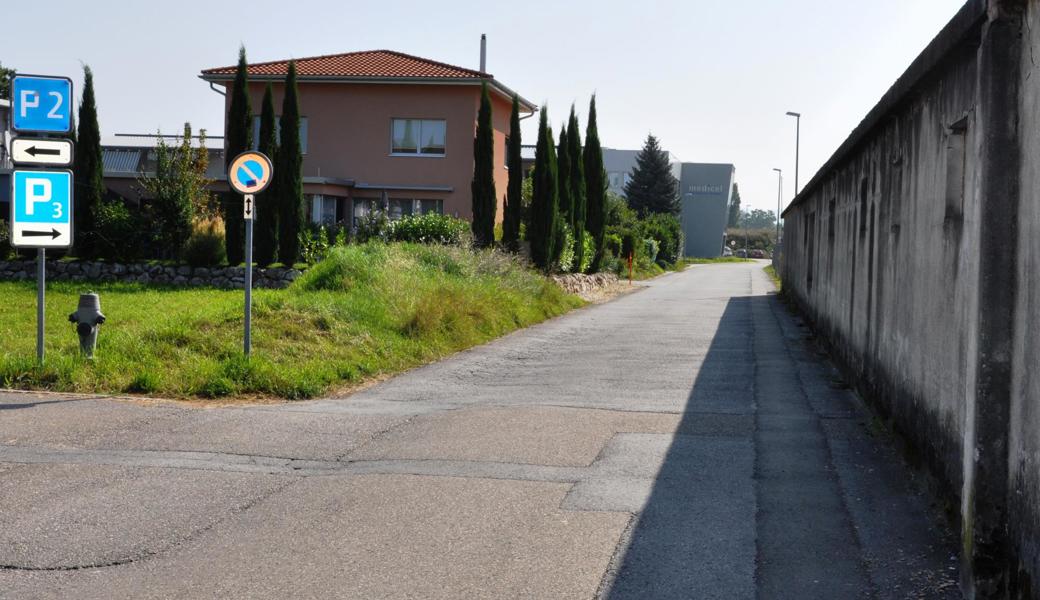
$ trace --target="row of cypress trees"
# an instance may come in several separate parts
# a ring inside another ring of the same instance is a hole
[[[532,261],[540,268],[548,272],[555,266],[563,251],[566,238],[564,224],[574,233],[574,264],[579,266],[585,263],[584,240],[586,230],[592,237],[594,254],[589,262],[589,272],[599,271],[603,261],[605,230],[606,179],[596,119],[595,96],[590,101],[589,121],[583,147],[579,125],[573,105],[567,124],[562,126],[558,146],[554,141],[552,130],[548,123],[548,111],[546,105],[541,108],[533,181],[533,194],[527,231],[531,245]]]
[[[255,261],[263,266],[277,260],[289,266],[298,261],[300,254],[300,233],[304,225],[305,213],[302,176],[302,151],[300,133],[300,115],[296,65],[290,60],[285,86],[281,115],[276,128],[272,86],[267,84],[261,108],[258,149],[272,159],[274,164],[274,180],[268,190],[257,196],[254,229]],[[248,66],[244,47],[240,47],[238,63],[232,89],[227,123],[226,160],[228,165],[239,154],[254,147],[252,120],[253,115],[248,88]],[[230,264],[238,264],[244,260],[244,225],[242,215],[242,197],[230,191],[224,195],[223,208],[227,257]]]
[[[589,272],[596,272],[602,264],[605,230],[606,178],[596,122],[595,96],[590,103],[589,121],[583,147],[578,120],[573,105],[567,123],[562,127],[558,146],[549,127],[547,108],[541,110],[534,174],[532,202],[528,216],[527,238],[531,245],[532,259],[539,268],[550,271],[560,258],[566,238],[564,224],[569,227],[574,239],[574,264],[579,266],[586,263],[584,240],[586,230],[592,237],[594,254],[591,258]],[[493,246],[497,204],[493,168],[493,138],[492,107],[486,82],[482,86],[474,149],[474,175],[471,183],[474,243],[479,247]],[[521,158],[520,106],[518,97],[514,94],[506,152],[506,163],[509,173],[504,209],[502,246],[510,251],[518,252],[522,215],[522,192],[523,172]]]

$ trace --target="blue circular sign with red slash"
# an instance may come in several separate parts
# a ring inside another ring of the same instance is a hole
[[[229,185],[236,191],[242,194],[249,195],[258,193],[267,188],[271,181],[273,172],[273,167],[270,159],[262,153],[253,151],[248,151],[237,156],[231,163],[228,170],[228,177]]]

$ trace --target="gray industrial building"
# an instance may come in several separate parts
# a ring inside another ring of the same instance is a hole
[[[721,255],[725,241],[725,231],[728,219],[728,210],[735,174],[735,166],[730,164],[694,163],[682,163],[680,176],[681,220],[685,238],[684,255],[692,257],[714,258]]]
[[[711,258],[720,256],[723,250],[725,231],[728,218],[728,209],[736,168],[731,164],[695,163],[683,163],[669,151],[668,155],[673,175],[680,182],[681,216],[685,240],[684,256]],[[603,148],[604,169],[607,173],[609,191],[624,197],[624,189],[636,164],[636,158],[640,151]]]

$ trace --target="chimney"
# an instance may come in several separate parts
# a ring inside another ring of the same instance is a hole
[[[480,66],[479,70],[482,72],[486,72],[486,34],[481,34],[480,53]]]

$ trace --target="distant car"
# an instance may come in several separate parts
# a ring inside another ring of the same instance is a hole
[[[768,253],[763,250],[759,249],[753,249],[748,251],[748,257],[756,259],[764,259],[769,258]]]
[[[722,255],[724,257],[732,257],[733,255],[733,251],[728,247],[724,247]]]
[[[742,258],[747,258],[747,251],[743,249],[738,249],[733,253],[735,257]]]

